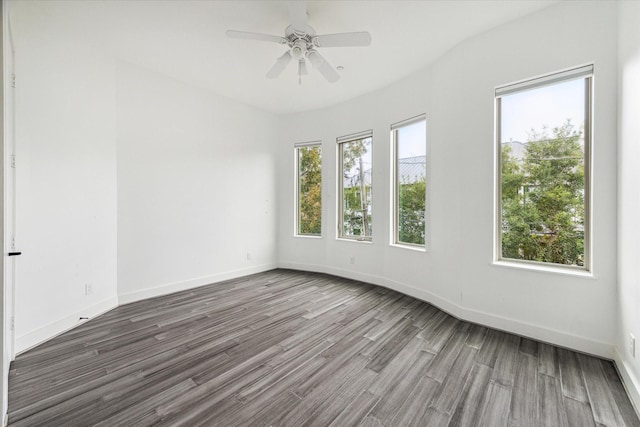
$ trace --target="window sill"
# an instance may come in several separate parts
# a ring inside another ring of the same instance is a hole
[[[426,253],[427,251],[426,247],[422,246],[402,245],[404,244],[391,243],[390,246],[391,247],[397,248],[404,249],[411,251],[423,253]]]
[[[361,239],[353,238],[337,237],[336,240],[339,241],[348,242],[361,243],[372,244],[372,240],[370,239]]]
[[[323,237],[324,236],[316,235],[300,235],[294,234],[293,237],[296,238],[314,239],[322,239]]]
[[[580,269],[575,269],[558,266],[552,266],[542,265],[537,263],[521,262],[513,261],[500,260],[492,262],[492,265],[499,267],[526,270],[559,275],[578,277],[590,279],[596,279],[592,272]]]

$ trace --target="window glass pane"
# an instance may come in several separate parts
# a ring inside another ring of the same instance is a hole
[[[396,224],[395,243],[401,243],[417,245],[425,245],[426,177],[426,122],[423,120],[398,128],[394,131],[396,159],[396,180],[395,184],[396,194]]]
[[[372,137],[340,143],[341,158],[342,192],[341,215],[342,223],[340,237],[355,237],[370,240],[372,232],[371,192],[372,188]]]
[[[306,146],[297,148],[298,180],[298,215],[297,234],[302,235],[321,235],[321,216],[322,212],[321,203],[322,199],[321,188],[321,146]]]
[[[569,80],[503,96],[499,101],[500,120],[501,174],[501,258],[533,261],[585,267],[585,164],[585,136],[587,91],[590,87],[590,77]]]

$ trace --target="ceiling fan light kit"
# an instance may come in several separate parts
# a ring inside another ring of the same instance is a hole
[[[317,35],[314,29],[307,24],[307,12],[306,1],[290,1],[289,6],[289,11],[292,24],[286,28],[284,37],[258,33],[230,30],[225,33],[229,38],[255,40],[287,45],[289,49],[281,56],[267,73],[267,78],[275,79],[280,76],[291,60],[295,59],[298,64],[298,80],[300,84],[302,76],[308,74],[306,62],[307,58],[312,65],[328,82],[333,83],[340,79],[340,75],[324,58],[317,50],[317,48],[334,47],[362,47],[371,45],[371,35],[367,32],[358,32]]]

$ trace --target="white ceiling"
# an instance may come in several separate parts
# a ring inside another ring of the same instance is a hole
[[[424,67],[463,40],[506,22],[548,6],[556,1],[522,0],[468,1],[308,1],[308,23],[320,34],[359,31],[370,31],[372,38],[371,47],[327,48],[319,50],[332,66],[344,66],[340,81],[330,84],[313,70],[298,84],[295,63],[291,63],[278,80],[267,79],[265,75],[277,58],[286,50],[285,46],[256,41],[228,39],[224,34],[227,29],[282,35],[289,22],[288,1],[193,1],[165,0],[119,1],[113,0],[55,1],[19,2],[15,6],[28,7],[60,24],[60,31],[68,31],[100,48],[104,48],[123,60],[211,90],[219,94],[274,113],[288,113],[326,107],[385,86]]]

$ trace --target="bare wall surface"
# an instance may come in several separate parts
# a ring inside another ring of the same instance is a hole
[[[629,1],[620,2],[619,13],[619,63],[618,146],[619,150],[618,187],[618,283],[616,360],[636,406],[640,409],[640,343],[636,340],[640,339],[640,253],[640,227],[638,223],[640,216],[640,172],[638,168],[640,160],[640,73],[640,3]],[[636,338],[634,355],[630,346],[630,335]]]
[[[0,115],[2,119],[0,123],[0,141],[2,141],[3,161],[0,167],[0,186],[3,190],[0,200],[1,224],[0,237],[3,244],[3,253],[6,249],[5,230],[6,217],[5,212],[5,168],[6,156],[7,138],[9,131],[5,128],[5,124],[12,115],[7,107],[10,105],[5,94],[7,70],[12,62],[6,58],[10,55],[10,46],[6,21],[5,3],[3,1],[0,5],[0,58],[2,62],[0,74],[2,85],[0,89]],[[8,403],[8,378],[9,366],[12,356],[13,339],[8,345],[11,332],[7,325],[6,320],[13,316],[13,306],[8,311],[7,297],[6,276],[7,266],[11,264],[3,255],[3,261],[0,266],[0,275],[3,285],[0,295],[0,353],[2,357],[0,385],[0,416],[4,417],[7,411]]]
[[[16,73],[20,82],[16,88],[17,204],[17,244],[23,252],[16,277],[16,348],[19,352],[79,323],[80,317],[92,316],[121,303],[276,267],[276,215],[275,152],[277,120],[274,116],[177,81],[126,64],[105,53],[30,2],[12,2],[11,17],[16,43]]]
[[[212,282],[226,278],[275,267],[276,211],[276,158],[275,154],[277,121],[274,116],[152,72],[119,61],[117,69],[118,165],[118,292],[122,302]]]
[[[26,2],[10,9],[10,20],[15,42],[16,99],[15,104],[16,144],[16,244],[23,253],[17,265],[15,296],[15,321],[16,351],[22,350],[78,323],[79,316],[90,316],[116,304],[116,186],[115,61],[59,31],[56,22],[32,9]],[[88,296],[86,290],[87,284],[91,288]]]

